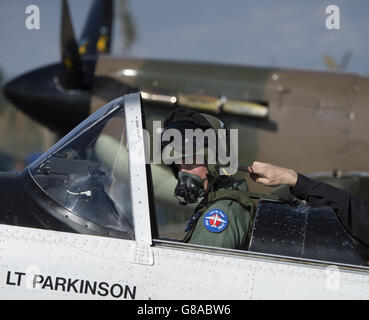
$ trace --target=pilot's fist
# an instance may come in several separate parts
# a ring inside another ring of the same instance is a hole
[[[273,187],[281,185],[286,184],[292,187],[296,184],[298,176],[294,170],[280,167],[268,163],[264,163],[255,161],[252,166],[249,167],[250,177],[255,181],[264,185]]]

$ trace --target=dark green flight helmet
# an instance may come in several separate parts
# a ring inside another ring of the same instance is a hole
[[[219,154],[226,155],[229,153],[230,140],[229,131],[225,127],[224,123],[216,117],[208,114],[201,114],[193,110],[186,108],[179,108],[172,111],[165,120],[162,135],[162,159],[171,169],[174,175],[179,182],[187,185],[188,189],[200,186],[193,186],[203,182],[199,177],[186,182],[180,181],[178,164],[187,163],[204,164],[207,168],[209,173],[207,178],[209,182],[213,182],[221,175],[228,175],[226,167],[219,162]],[[174,133],[179,134],[179,138],[175,142]],[[196,197],[189,196],[188,199],[191,199],[190,204]],[[197,196],[204,193],[199,191]],[[177,185],[177,189],[181,186]]]

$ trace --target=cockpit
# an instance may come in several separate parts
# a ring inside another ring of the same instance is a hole
[[[68,224],[75,232],[133,240],[139,243],[151,244],[157,240],[181,243],[186,224],[193,212],[194,206],[180,206],[173,194],[176,181],[170,171],[164,166],[149,162],[153,151],[148,149],[151,128],[147,132],[139,94],[132,94],[117,99],[109,103],[84,121],[28,167],[28,173],[36,187],[41,190],[45,197],[53,201],[58,210],[40,200],[37,201],[52,215],[64,224]],[[326,209],[314,212],[292,207],[287,204],[270,202],[261,200],[258,207],[249,248],[249,252],[253,252],[304,259],[321,260],[350,264],[364,264],[347,234],[333,213]],[[330,228],[318,228],[326,222]]]

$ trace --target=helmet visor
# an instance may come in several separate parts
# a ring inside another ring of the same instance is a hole
[[[205,164],[206,160],[205,158],[209,147],[215,151],[216,147],[217,138],[215,130],[211,128],[201,129],[196,125],[188,121],[181,121],[168,126],[162,134],[161,141],[162,158],[165,164],[169,165],[174,162],[178,164],[184,163],[189,164]]]

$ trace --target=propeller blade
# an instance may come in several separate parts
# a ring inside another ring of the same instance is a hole
[[[62,64],[62,71],[59,77],[60,83],[63,88],[68,89],[75,89],[83,87],[83,74],[82,63],[81,58],[78,52],[78,47],[75,38],[72,24],[69,11],[67,0],[62,0],[62,10],[61,33]]]
[[[109,53],[110,51],[111,38],[112,20],[113,12],[112,7],[113,5],[112,0],[95,0],[89,11],[88,18],[85,24],[79,44],[79,51],[80,55],[94,55],[102,53]]]
[[[329,55],[325,55],[324,57],[324,61],[328,69],[333,70],[337,70],[337,66],[336,63],[333,58]]]
[[[348,50],[346,50],[343,56],[339,65],[339,69],[343,71],[345,71],[351,59],[353,54],[352,51]]]

